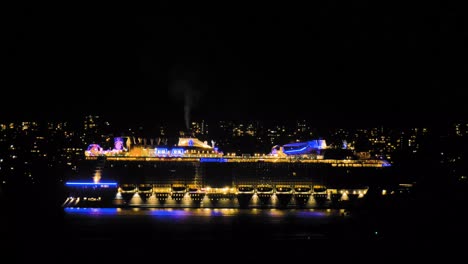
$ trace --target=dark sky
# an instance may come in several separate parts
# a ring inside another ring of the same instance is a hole
[[[116,118],[151,121],[170,119],[183,121],[185,109],[190,119],[254,119],[287,120],[303,118],[323,124],[338,123],[415,122],[464,118],[468,115],[465,92],[467,85],[467,21],[460,9],[438,5],[423,7],[415,12],[404,9],[374,9],[366,4],[343,6],[331,3],[318,7],[309,7],[307,12],[261,16],[168,15],[157,15],[153,17],[140,17],[88,15],[65,15],[45,14],[37,8],[20,9],[7,23],[5,32],[7,73],[3,94],[0,119],[21,118],[69,118],[94,113]]]

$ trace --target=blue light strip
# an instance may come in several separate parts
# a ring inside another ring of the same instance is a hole
[[[81,208],[68,207],[64,208],[64,210],[67,214],[71,214],[92,215],[98,215],[96,216],[103,215],[115,215],[119,214],[119,212],[118,208]]]
[[[66,182],[65,185],[76,185],[80,186],[85,185],[104,185],[117,186],[117,183],[113,182],[101,182],[97,183],[91,182]]]
[[[216,162],[220,163],[224,162],[228,162],[229,161],[225,158],[200,158],[200,162]]]
[[[292,150],[285,150],[282,152],[287,153],[300,152],[306,150],[307,146],[300,149]]]

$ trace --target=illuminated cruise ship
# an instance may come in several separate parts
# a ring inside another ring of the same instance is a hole
[[[352,150],[328,148],[325,140],[313,140],[274,146],[270,153],[249,155],[225,154],[216,147],[214,142],[208,143],[192,137],[180,137],[175,145],[157,140],[133,140],[129,137],[116,137],[113,148],[106,150],[96,144],[91,144],[85,152],[85,160],[78,172],[82,180],[70,181],[65,184],[70,194],[63,206],[79,206],[83,204],[101,204],[115,206],[171,207],[311,207],[324,206],[354,201],[365,196],[370,187],[385,180],[389,174],[390,163],[385,160],[366,158],[356,155]],[[84,179],[94,179],[91,181],[81,181]]]

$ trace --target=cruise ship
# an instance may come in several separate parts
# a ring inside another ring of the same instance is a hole
[[[85,160],[78,170],[76,180],[66,182],[68,197],[64,203],[66,207],[80,206],[193,207],[261,208],[268,207],[276,208],[301,207],[312,208],[353,202],[365,196],[370,188],[391,178],[390,163],[385,160],[372,158],[356,154],[353,150],[345,148],[337,149],[328,147],[325,140],[319,139],[273,146],[268,154],[238,155],[231,153],[224,153],[216,147],[213,141],[209,143],[194,137],[181,137],[173,144],[163,140],[145,140],[128,137],[115,137],[112,148],[106,150],[97,144],[91,144],[84,153]]]

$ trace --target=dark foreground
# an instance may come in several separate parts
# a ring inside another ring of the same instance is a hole
[[[60,201],[53,196],[36,195],[27,197],[31,200],[18,196],[4,196],[2,200],[1,237],[7,253],[24,260],[33,257],[32,251],[44,256],[43,246],[53,254],[60,252],[87,252],[88,256],[92,255],[101,257],[107,254],[115,259],[115,254],[131,255],[146,261],[156,251],[166,254],[168,250],[177,249],[188,254],[176,253],[179,259],[192,259],[188,255],[198,252],[200,258],[214,250],[228,254],[243,254],[242,251],[251,252],[250,256],[262,256],[266,246],[269,251],[268,258],[275,258],[274,252],[290,252],[281,256],[317,254],[317,250],[335,250],[358,249],[353,253],[366,252],[376,247],[383,251],[401,249],[398,254],[423,247],[431,248],[439,244],[452,249],[455,255],[458,248],[466,246],[468,237],[466,199],[437,199],[429,195],[408,196],[385,198],[371,194],[365,197],[363,202],[345,209],[318,210],[302,209],[147,209],[63,209]],[[138,251],[142,255],[133,255]]]

